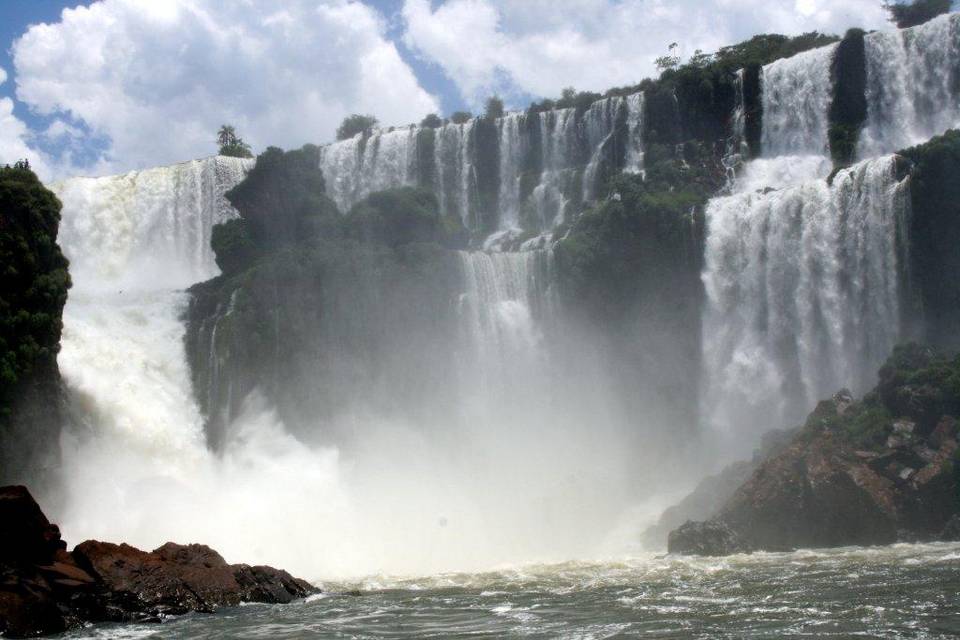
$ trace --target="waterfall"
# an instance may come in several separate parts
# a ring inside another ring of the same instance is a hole
[[[52,186],[64,205],[59,241],[71,263],[71,272],[78,292],[100,287],[111,290],[125,287],[157,289],[183,287],[215,275],[217,270],[209,243],[212,225],[237,215],[221,195],[240,180],[252,162],[224,157],[214,157],[166,167],[101,178],[74,178]]]
[[[499,173],[500,182],[498,203],[500,215],[500,225],[502,229],[518,228],[520,213],[522,172],[527,153],[529,153],[529,142],[526,138],[526,113],[511,113],[500,119],[498,123],[500,133],[499,142],[500,146]]]
[[[831,186],[822,178],[771,191],[747,191],[710,201],[707,212],[708,235],[703,276],[707,297],[703,328],[706,389],[703,415],[730,434],[736,429],[739,442],[754,442],[743,433],[798,423],[817,401],[846,386],[861,394],[872,386],[876,372],[899,337],[898,232],[908,208],[906,182],[898,179],[895,156],[885,156],[838,172]]]
[[[320,164],[327,186],[327,191],[344,214],[357,202],[373,192],[397,187],[416,185],[418,177],[417,140],[418,128],[412,126],[390,130],[377,131],[369,137],[359,134],[349,139],[321,147]]]
[[[465,342],[469,347],[469,365],[462,369],[466,373],[468,386],[480,385],[486,403],[492,394],[498,398],[541,381],[544,377],[543,331],[536,318],[543,320],[549,304],[548,290],[552,252],[547,250],[505,253],[459,252],[464,289],[460,301],[460,313]]]
[[[584,115],[583,120],[584,137],[587,147],[591,152],[589,161],[584,171],[582,189],[583,199],[586,203],[594,200],[599,174],[604,165],[609,166],[614,165],[615,141],[617,119],[624,107],[624,99],[619,97],[612,97],[593,103]]]
[[[897,31],[870,33],[865,39],[867,66],[867,121],[859,142],[859,156],[864,157],[897,151],[922,142],[960,124],[960,14],[946,14],[914,28]]]
[[[628,139],[624,172],[642,174],[644,167],[644,157],[643,136],[645,101],[645,95],[642,91],[629,95],[626,99]]]
[[[744,92],[745,70],[741,69],[736,72],[734,83],[734,89],[735,101],[730,123],[730,134],[727,140],[722,162],[727,177],[726,188],[731,191],[734,187],[738,172],[742,169],[745,160],[749,155],[749,150],[746,138],[746,104]]]
[[[187,298],[181,289],[218,274],[210,244],[212,226],[237,215],[223,197],[224,192],[239,182],[253,161],[216,156],[173,166],[101,178],[74,178],[52,186],[63,204],[59,241],[70,262],[74,285],[64,311],[64,331],[59,362],[65,381],[75,397],[94,415],[99,429],[111,433],[132,447],[156,447],[188,464],[190,455],[204,449],[203,421],[193,398],[179,319]]]
[[[475,228],[472,224],[472,195],[476,190],[476,175],[474,170],[472,137],[476,121],[471,120],[462,124],[447,124],[437,130],[435,142],[435,162],[437,193],[441,211],[447,213],[457,213],[467,228]]]
[[[577,152],[579,148],[577,135],[576,110],[571,108],[538,113],[543,167],[539,182],[533,190],[533,201],[537,221],[541,228],[550,229],[561,222],[567,204],[572,196],[573,169],[576,165]]]
[[[499,228],[493,241],[519,235],[523,210],[533,214],[523,223],[535,223],[541,231],[548,231],[563,220],[569,204],[593,201],[604,177],[618,170],[641,174],[643,167],[643,114],[645,105],[643,92],[623,97],[615,96],[597,100],[580,115],[573,107],[532,113],[520,112],[508,113],[495,121],[498,181],[497,202]],[[479,147],[476,137],[491,129],[478,127],[478,118],[462,124],[449,123],[433,130],[432,180],[424,179],[430,174],[418,164],[425,158],[418,147],[421,128],[415,126],[377,131],[320,147],[320,163],[329,193],[342,212],[347,212],[354,204],[374,191],[417,184],[434,190],[442,213],[458,215],[470,230],[480,229],[478,204],[481,179],[477,174]]]
[[[828,112],[831,100],[830,70],[836,44],[804,52],[789,58],[779,60],[762,67],[762,97],[763,115],[762,156],[769,157],[792,154],[828,154]]]

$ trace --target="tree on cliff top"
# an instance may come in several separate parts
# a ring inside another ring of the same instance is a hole
[[[368,134],[374,128],[379,124],[377,118],[371,115],[353,114],[344,119],[338,128],[336,134],[337,140],[340,141],[349,139],[360,133]]]
[[[245,142],[242,138],[238,137],[234,126],[225,124],[218,130],[217,137],[217,141],[220,146],[219,155],[246,158],[252,158],[253,156],[250,145]]]
[[[884,5],[890,15],[890,20],[900,28],[908,28],[922,24],[938,16],[949,12],[952,7],[952,0],[915,0],[911,2],[889,2]]]
[[[485,113],[485,117],[489,120],[494,120],[503,117],[505,110],[504,102],[499,96],[495,95],[486,100]]]
[[[24,160],[14,166],[0,168],[0,281],[4,282],[0,290],[0,424],[4,420],[11,403],[18,393],[18,385],[34,375],[55,375],[62,325],[61,314],[71,282],[67,269],[68,263],[56,241],[60,220],[61,204],[54,194],[44,187]]]

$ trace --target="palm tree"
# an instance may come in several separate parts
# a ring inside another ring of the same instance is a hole
[[[236,142],[236,132],[234,126],[223,124],[217,134],[217,140],[221,147],[224,146],[230,145]]]

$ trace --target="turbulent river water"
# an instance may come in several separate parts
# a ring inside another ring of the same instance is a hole
[[[901,545],[879,548],[852,548],[782,554],[761,553],[720,558],[685,558],[670,556],[639,556],[610,561],[518,566],[482,573],[433,575],[429,577],[372,577],[355,582],[323,584],[328,592],[289,606],[249,605],[221,612],[217,616],[193,615],[158,625],[96,627],[72,634],[68,638],[446,638],[546,638],[589,639],[632,637],[671,638],[800,638],[809,636],[847,638],[953,638],[960,632],[960,544]],[[361,595],[346,595],[359,588]]]

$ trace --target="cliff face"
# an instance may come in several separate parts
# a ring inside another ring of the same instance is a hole
[[[196,395],[207,416],[209,440],[217,446],[223,443],[225,426],[240,413],[242,403],[251,391],[258,388],[294,432],[307,433],[319,422],[330,424],[350,410],[361,406],[373,412],[435,406],[439,391],[451,377],[454,353],[453,340],[457,262],[453,254],[436,245],[419,244],[393,248],[344,240],[318,242],[308,247],[293,247],[265,256],[246,271],[194,286],[187,319],[187,338]]]
[[[912,213],[909,225],[909,260],[906,277],[909,284],[914,314],[922,319],[917,334],[924,342],[952,350],[960,349],[960,250],[960,191],[960,131],[953,130],[922,145],[905,150],[900,153],[913,163],[910,188],[911,192]]]
[[[57,460],[57,443],[63,416],[63,400],[59,370],[56,362],[62,328],[61,316],[70,283],[66,261],[56,242],[60,219],[60,201],[44,187],[27,166],[0,168],[0,264],[3,286],[0,290],[0,481],[40,480]]]

